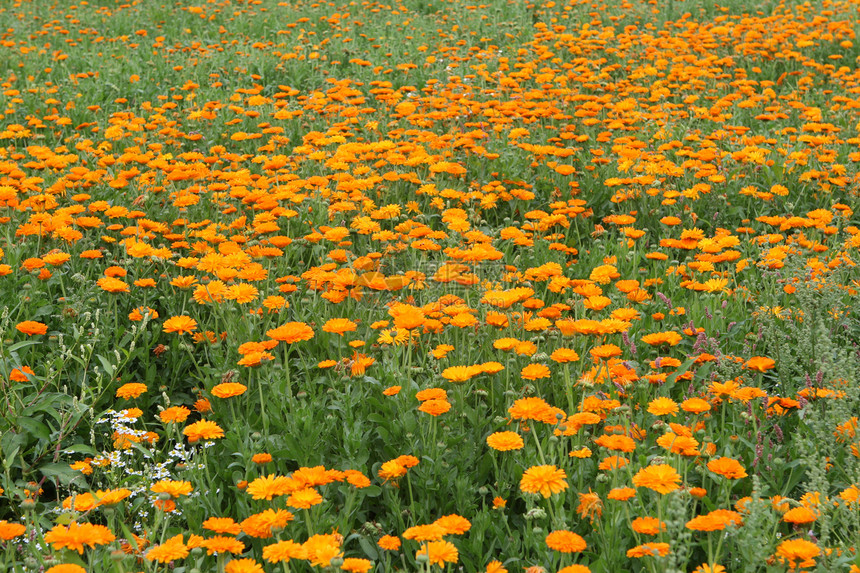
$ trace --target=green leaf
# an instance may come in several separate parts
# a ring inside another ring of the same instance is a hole
[[[50,429],[38,419],[31,417],[19,417],[16,422],[28,433],[34,437],[49,442],[51,433]]]
[[[57,478],[65,484],[67,484],[80,477],[81,473],[70,468],[68,464],[58,463],[48,463],[39,467],[39,471],[46,477],[51,478]]]

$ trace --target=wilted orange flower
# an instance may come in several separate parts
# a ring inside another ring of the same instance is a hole
[[[580,517],[584,518],[588,517],[592,521],[601,516],[603,511],[603,503],[599,495],[593,492],[589,489],[588,493],[578,492],[578,498],[579,502],[576,510]]]
[[[529,493],[539,493],[545,498],[549,498],[552,494],[560,492],[568,488],[568,483],[564,480],[567,476],[566,472],[553,465],[542,465],[530,467],[526,470],[521,478],[520,489]]]

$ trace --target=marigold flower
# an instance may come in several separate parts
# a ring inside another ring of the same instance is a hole
[[[666,556],[670,551],[670,545],[667,543],[647,543],[635,547],[627,551],[627,556],[633,558],[638,558],[652,556]]]
[[[811,542],[803,539],[795,539],[781,542],[777,547],[776,555],[782,563],[788,561],[791,568],[799,567],[806,568],[815,566],[815,562],[814,558],[821,554],[821,550],[818,546]]]
[[[350,572],[351,573],[367,573],[372,568],[372,563],[370,560],[359,558],[346,558],[341,565],[341,570]]]
[[[211,440],[225,437],[224,431],[214,422],[206,420],[199,420],[199,421],[189,425],[184,428],[183,433],[188,439],[190,443],[194,443],[200,440]]]
[[[661,494],[665,494],[680,488],[681,477],[672,466],[665,464],[647,466],[639,470],[633,477],[633,484],[639,487],[645,487]]]
[[[225,573],[264,573],[262,566],[252,558],[244,558],[240,559],[234,559],[228,562],[225,567]]]
[[[717,509],[707,514],[698,516],[687,522],[686,526],[688,529],[700,531],[716,531],[725,529],[725,527],[731,524],[739,527],[742,523],[742,518],[740,514],[734,511],[723,509]]]
[[[487,437],[487,444],[492,448],[498,451],[505,451],[518,450],[524,448],[524,443],[523,439],[518,433],[509,431],[502,431],[500,432],[496,432]]]
[[[302,545],[291,540],[284,540],[267,546],[263,547],[263,558],[270,563],[287,563],[292,559],[304,559],[307,557],[305,549]]]
[[[214,386],[211,391],[212,395],[224,399],[241,395],[247,391],[247,387],[240,383],[230,382],[226,382]]]
[[[385,550],[392,551],[398,550],[401,546],[401,542],[399,538],[395,536],[385,535],[379,539],[378,543],[379,547]]]
[[[201,546],[207,550],[207,554],[211,555],[215,553],[225,553],[240,554],[245,551],[245,547],[242,542],[233,537],[223,536],[213,536],[202,541]]]
[[[57,564],[47,569],[44,573],[86,573],[86,569],[76,564]]]
[[[548,534],[545,540],[548,548],[565,553],[575,553],[585,550],[587,546],[585,540],[577,534],[566,530],[557,530]]]
[[[712,460],[708,462],[707,466],[709,470],[728,479],[740,479],[748,476],[748,475],[743,467],[738,461],[731,458],[721,457]]]
[[[160,480],[151,486],[150,490],[156,493],[167,493],[173,498],[177,498],[181,496],[190,494],[193,490],[192,484],[187,481]]]
[[[24,534],[26,531],[26,526],[22,524],[10,523],[3,519],[0,523],[0,539],[7,541]]]
[[[540,493],[544,498],[548,498],[553,494],[560,492],[568,488],[568,483],[564,480],[567,476],[565,471],[553,465],[542,465],[531,467],[524,472],[520,484],[520,489],[529,493]]]
[[[357,324],[349,319],[343,318],[336,318],[328,320],[321,329],[325,332],[333,333],[342,336],[347,332],[354,332],[357,328]]]
[[[743,366],[748,369],[753,370],[760,372],[764,372],[771,369],[775,367],[775,362],[773,359],[766,357],[751,357]]]
[[[181,315],[183,316],[174,316],[166,320],[163,324],[163,331],[169,333],[175,332],[179,334],[182,334],[194,332],[197,328],[197,321],[187,316]]]
[[[447,541],[442,540],[440,541],[431,541],[424,545],[420,550],[416,552],[416,558],[420,555],[427,555],[431,565],[438,565],[443,568],[446,563],[457,563],[459,555],[457,548],[451,543]]]
[[[813,511],[808,508],[803,506],[799,506],[792,509],[785,513],[782,518],[786,523],[803,524],[810,523],[816,520],[817,516]]]
[[[634,532],[646,535],[656,535],[666,530],[666,523],[654,517],[644,516],[646,517],[638,517],[632,521],[631,526]]]
[[[550,368],[543,364],[529,364],[521,370],[521,377],[526,380],[534,380],[548,378],[551,374]]]
[[[44,335],[47,331],[47,325],[37,321],[22,321],[15,326],[17,330],[29,336],[38,335]]]
[[[622,501],[626,501],[634,497],[636,493],[633,488],[625,487],[621,487],[617,488],[614,488],[608,492],[607,499]]]
[[[180,423],[185,421],[190,414],[190,410],[186,407],[182,406],[175,406],[173,407],[167,408],[159,413],[159,417],[163,423]]]
[[[147,388],[146,384],[140,383],[126,383],[117,390],[116,397],[120,398],[129,399],[136,398],[146,392]]]
[[[451,409],[451,405],[446,399],[433,399],[422,402],[417,409],[422,412],[427,413],[433,416],[438,416],[449,411]]]
[[[145,558],[150,561],[157,561],[160,563],[168,563],[175,560],[186,558],[189,554],[190,550],[183,541],[183,535],[180,534],[168,539],[160,545],[151,548],[145,553]]]
[[[653,400],[649,403],[647,410],[650,413],[654,415],[659,416],[670,414],[673,416],[678,412],[678,406],[672,399],[665,397],[661,397]]]
[[[287,505],[297,509],[308,509],[313,506],[323,502],[322,496],[314,489],[310,487],[306,487],[292,493],[287,500]]]
[[[440,525],[435,523],[430,524],[420,525],[411,527],[404,531],[402,535],[403,538],[421,542],[426,541],[430,541],[441,540],[443,536],[447,534],[446,529]]]
[[[202,523],[202,528],[219,533],[233,535],[238,535],[242,530],[240,525],[231,518],[227,517],[210,517]]]
[[[468,531],[471,527],[471,523],[465,518],[456,514],[452,514],[439,518],[433,523],[443,528],[447,534],[461,535]]]
[[[274,329],[268,330],[266,334],[272,339],[290,344],[301,341],[311,340],[314,336],[314,332],[312,328],[303,322],[289,322]]]
[[[92,548],[112,542],[116,539],[115,535],[105,526],[86,523],[80,524],[73,522],[66,526],[60,525],[56,526],[44,536],[45,541],[53,545],[55,550],[66,548],[75,550],[83,555],[84,545],[88,545]]]

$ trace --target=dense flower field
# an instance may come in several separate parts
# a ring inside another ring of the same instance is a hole
[[[433,571],[562,573],[860,571],[860,270],[860,54],[857,0],[712,4],[708,1],[454,0],[335,1],[211,0],[11,0],[0,6],[0,566],[10,571],[91,572]]]

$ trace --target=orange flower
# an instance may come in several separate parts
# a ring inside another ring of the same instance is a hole
[[[289,322],[274,329],[268,330],[266,334],[272,339],[290,344],[296,342],[310,340],[315,336],[312,328],[303,322]]]
[[[613,344],[607,344],[591,349],[590,354],[596,359],[607,359],[619,356],[622,354],[621,348]]]
[[[531,467],[525,471],[521,479],[520,486],[521,490],[530,493],[540,493],[544,498],[548,498],[553,494],[560,492],[568,488],[568,483],[564,480],[567,476],[565,471],[553,465],[541,465]]]
[[[666,556],[670,551],[670,545],[667,543],[647,543],[635,547],[627,551],[627,556],[633,558],[638,558],[650,556]]]
[[[187,316],[182,315],[180,316],[174,316],[166,320],[163,325],[163,331],[169,333],[175,332],[180,334],[191,333],[197,329],[197,321]]]
[[[775,367],[775,362],[773,359],[766,357],[751,357],[743,366],[748,369],[753,370],[760,372],[764,372],[771,369]]]
[[[521,377],[526,380],[534,380],[548,378],[551,373],[550,369],[544,364],[529,364],[521,370]]]
[[[645,467],[639,470],[633,477],[633,484],[639,487],[645,487],[661,494],[665,494],[680,488],[681,477],[671,465],[663,464]]]
[[[78,551],[83,555],[84,545],[88,545],[92,548],[112,542],[116,539],[115,535],[105,526],[86,523],[80,524],[73,522],[65,526],[59,524],[44,536],[45,541],[52,544],[55,550],[66,548]]]
[[[647,411],[656,416],[660,416],[670,414],[673,416],[678,412],[678,406],[672,399],[665,397],[661,397],[653,400],[649,403]]]
[[[593,492],[589,489],[589,493],[578,493],[578,498],[579,502],[576,510],[582,518],[588,517],[591,521],[601,516],[603,511],[603,503],[599,495]]]
[[[379,539],[378,543],[379,547],[385,550],[392,551],[398,550],[401,546],[401,542],[399,538],[395,536],[385,535]]]
[[[175,406],[166,409],[159,413],[159,417],[163,423],[180,423],[185,421],[190,414],[190,410],[183,406]]]
[[[447,541],[442,540],[438,541],[431,541],[426,544],[416,553],[416,557],[420,555],[427,555],[430,565],[438,565],[444,568],[446,563],[457,563],[459,555],[457,548],[451,543]]]
[[[224,431],[214,422],[205,420],[201,420],[185,427],[183,433],[188,439],[190,444],[201,440],[210,440],[224,437]]]
[[[666,531],[666,523],[654,517],[644,516],[646,517],[638,517],[632,521],[631,526],[634,532],[646,535],[657,535],[661,531]]]
[[[820,555],[821,550],[818,546],[811,542],[803,539],[785,540],[777,546],[776,555],[783,562],[788,561],[791,568],[800,567],[804,568],[811,567],[815,565],[814,557]]]
[[[240,383],[230,382],[226,382],[214,386],[211,391],[212,395],[223,399],[238,396],[243,394],[247,391],[247,387]]]
[[[10,523],[3,519],[0,523],[0,539],[8,541],[22,535],[26,532],[26,526],[22,524]]]
[[[712,531],[723,530],[727,526],[731,524],[739,527],[742,523],[742,519],[740,514],[731,510],[721,509],[717,509],[707,514],[698,516],[687,522],[686,526],[688,529],[700,531]]]
[[[349,319],[343,318],[336,318],[328,320],[321,329],[325,332],[334,333],[343,336],[345,332],[354,332],[357,328],[357,324]]]
[[[518,433],[509,431],[503,431],[501,432],[496,432],[487,437],[487,444],[492,448],[498,451],[505,451],[518,450],[524,448],[524,443],[523,439]]]
[[[36,321],[24,321],[16,324],[16,329],[21,332],[30,336],[37,335],[44,335],[47,331],[47,325]]]
[[[156,493],[167,493],[173,498],[177,498],[182,495],[189,495],[193,490],[191,483],[187,481],[180,481],[162,480],[152,485],[150,490]]]
[[[147,386],[142,383],[127,383],[119,388],[116,393],[116,397],[127,399],[136,398],[147,391]]]
[[[721,457],[708,462],[707,466],[709,470],[728,479],[738,479],[746,477],[748,475],[742,465],[737,461],[731,458]]]
[[[551,549],[565,553],[574,553],[584,551],[587,546],[585,540],[578,534],[565,530],[554,531],[547,535],[546,540],[547,546]]]

